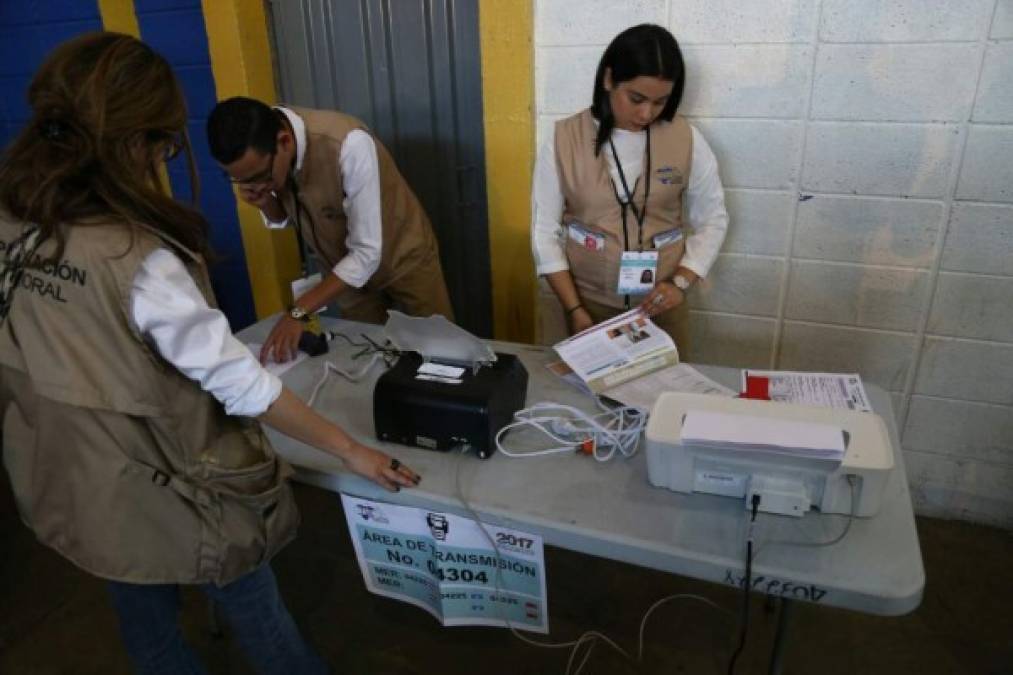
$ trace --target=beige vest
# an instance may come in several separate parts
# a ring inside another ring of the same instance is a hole
[[[382,245],[380,266],[365,286],[367,290],[380,289],[422,261],[428,261],[437,251],[437,243],[429,220],[413,192],[401,175],[389,152],[361,121],[339,112],[314,110],[291,107],[304,121],[306,128],[306,144],[301,170],[294,177],[302,207],[299,220],[304,241],[320,255],[328,266],[332,267],[346,255],[347,217],[343,209],[344,191],[339,159],[343,142],[350,132],[357,129],[370,133],[376,147],[380,179],[380,191],[382,218]],[[290,218],[296,213],[296,204],[291,190],[286,187],[280,196]]]
[[[623,307],[625,298],[617,293],[620,260],[625,246],[621,209],[612,185],[605,153],[611,152],[606,144],[597,157],[593,149],[598,126],[588,109],[556,123],[554,140],[558,174],[564,199],[563,226],[567,229],[565,249],[572,275],[582,298],[613,307]],[[654,250],[653,236],[682,226],[682,195],[688,183],[692,152],[692,131],[684,118],[677,116],[670,122],[656,122],[650,129],[651,157],[650,176],[641,176],[634,191],[633,202],[639,210],[644,201],[645,182],[651,180],[646,214],[641,235],[643,250]],[[660,247],[657,280],[672,279],[684,252],[686,232],[683,239]],[[598,251],[568,236],[570,223],[579,223],[585,229],[604,236],[604,250]],[[638,225],[632,210],[627,209],[628,250],[638,251]],[[619,194],[623,195],[622,185],[616,185]]]
[[[41,541],[86,570],[102,577],[137,583],[227,583],[258,567],[294,537],[299,516],[286,478],[292,471],[274,452],[256,421],[226,415],[221,405],[154,352],[132,326],[129,304],[131,283],[144,257],[167,243],[145,229],[106,224],[68,227],[65,253],[58,264],[27,269],[13,295],[11,312],[0,327],[0,416],[2,420],[4,459],[21,517]],[[214,301],[202,260],[184,250],[180,253],[209,303]],[[17,237],[23,226],[0,213],[0,249]],[[43,258],[56,248],[50,240],[38,250]]]

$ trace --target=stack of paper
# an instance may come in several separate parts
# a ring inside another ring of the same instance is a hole
[[[845,452],[845,441],[843,429],[827,424],[778,419],[702,410],[687,411],[682,427],[681,440],[683,444],[722,450],[753,451],[772,452],[802,457],[836,460],[842,460]]]

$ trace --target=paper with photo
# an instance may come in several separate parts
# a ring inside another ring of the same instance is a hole
[[[592,327],[553,346],[558,354],[593,392],[599,393],[609,388],[645,374],[678,363],[678,352],[670,336],[650,320],[649,316],[639,307]]]

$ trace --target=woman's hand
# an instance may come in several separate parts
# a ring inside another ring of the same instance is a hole
[[[399,491],[401,487],[414,487],[418,485],[421,479],[419,475],[398,460],[376,449],[357,443],[345,460],[349,469],[393,492]]]
[[[594,320],[585,308],[582,306],[573,311],[567,318],[570,335],[574,335],[594,325]]]
[[[651,290],[645,298],[640,307],[644,311],[650,316],[656,315],[679,306],[685,301],[685,293],[670,281],[661,281]]]
[[[343,461],[348,469],[392,491],[397,491],[402,487],[415,487],[420,481],[419,475],[387,454],[358,442],[339,427],[318,414],[284,386],[278,398],[258,419],[294,439],[315,447]]]

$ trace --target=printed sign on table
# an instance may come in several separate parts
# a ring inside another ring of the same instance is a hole
[[[517,629],[548,633],[548,623],[542,537],[488,524],[480,525],[473,520],[451,514],[372,501],[342,494],[342,499],[351,536],[366,585],[371,592],[417,605],[430,613],[445,626],[462,625],[512,626]]]

